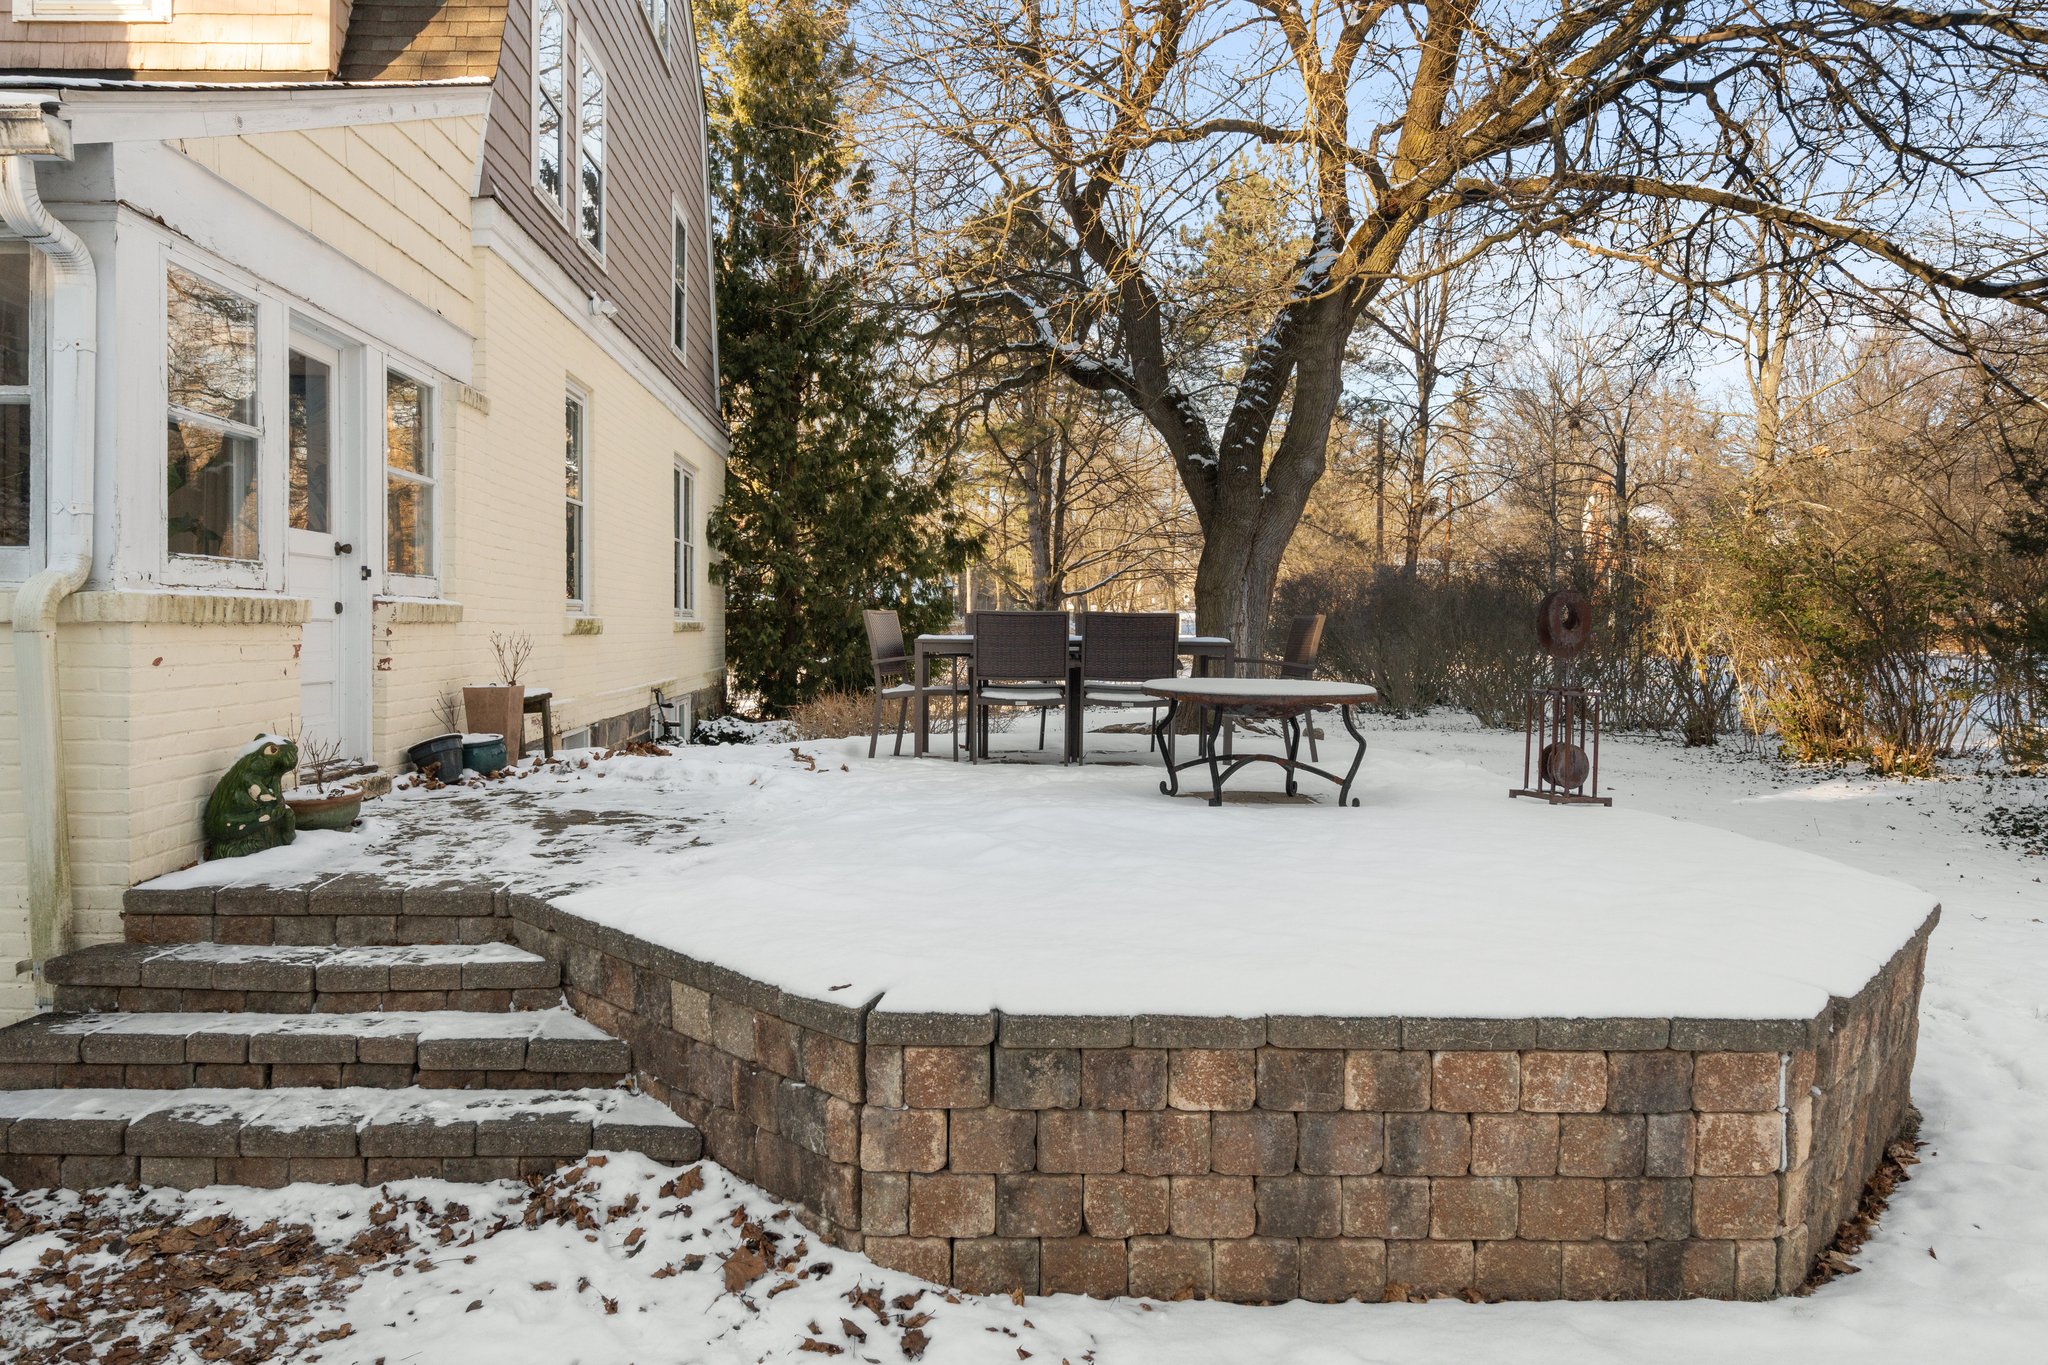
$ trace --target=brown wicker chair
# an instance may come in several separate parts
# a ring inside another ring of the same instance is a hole
[[[885,700],[897,701],[894,754],[900,757],[909,706],[918,699],[920,689],[915,685],[913,665],[906,649],[898,614],[892,610],[866,610],[863,614],[874,673],[874,706],[871,724],[869,757],[876,756]],[[954,681],[922,688],[925,695],[957,698],[965,694],[965,686]],[[957,761],[959,750],[959,707],[951,708],[952,754]]]
[[[1290,623],[1284,654],[1277,658],[1265,657],[1233,656],[1229,659],[1230,670],[1235,676],[1246,676],[1256,670],[1270,670],[1272,676],[1288,679],[1311,679],[1316,673],[1326,618],[1321,614],[1296,615]],[[1318,759],[1313,711],[1303,716],[1313,762]]]
[[[974,638],[972,671],[968,686],[970,759],[988,756],[988,711],[991,706],[1031,707],[1039,711],[1040,726],[1039,749],[1045,748],[1047,713],[1068,702],[1069,642],[1067,616],[1061,612],[983,611],[969,615],[969,630]]]
[[[1155,712],[1167,702],[1138,690],[1136,684],[1177,674],[1179,621],[1177,613],[1148,613],[1090,612],[1081,617],[1081,664],[1083,704],[1143,708]],[[1157,747],[1157,733],[1151,734],[1151,747]]]

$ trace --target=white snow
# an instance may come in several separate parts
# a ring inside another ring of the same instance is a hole
[[[476,1120],[502,1115],[567,1115],[579,1118],[611,1118],[636,1123],[681,1127],[684,1121],[651,1097],[617,1089],[550,1091],[342,1087],[338,1088],[221,1089],[191,1088],[169,1090],[92,1088],[0,1091],[0,1118],[78,1119],[112,1117],[134,1119],[167,1109],[185,1115],[216,1114],[286,1130],[322,1124],[347,1123],[359,1129],[373,1122],[445,1123]]]
[[[142,1035],[187,1036],[198,1033],[240,1035],[288,1034],[293,1036],[412,1037],[422,1040],[494,1038],[540,1039],[549,1041],[603,1039],[611,1036],[564,1006],[550,1009],[503,1012],[458,1010],[407,1012],[283,1014],[265,1013],[91,1013],[56,1017],[49,1032],[61,1035]]]
[[[1731,753],[1609,737],[1603,763],[1617,811],[1541,811],[1572,832],[1674,821],[1829,857],[1940,892],[1946,914],[1931,943],[1914,1095],[1924,1114],[1922,1158],[1848,1276],[1811,1297],[1765,1303],[1290,1305],[1269,1308],[1052,1299],[924,1299],[934,1365],[1015,1365],[1023,1348],[1033,1362],[1102,1365],[1385,1365],[1408,1360],[1580,1365],[1788,1360],[1896,1365],[1963,1359],[1981,1365],[2040,1361],[2048,1322],[2048,1109],[2048,862],[1997,847],[1981,831],[1984,805],[2048,806],[2048,781],[1861,782],[1868,792],[1809,803],[1754,799],[1843,786]],[[798,1347],[814,1321],[823,1341],[850,1346],[839,1317],[876,1325],[839,1297],[858,1281],[891,1297],[919,1286],[858,1256],[813,1247],[833,1271],[770,1298],[766,1279],[743,1295],[725,1294],[715,1273],[652,1277],[685,1254],[708,1254],[710,1272],[736,1241],[728,1217],[743,1205],[768,1218],[773,1202],[706,1163],[707,1189],[679,1204],[650,1195],[666,1172],[634,1157],[615,1157],[592,1177],[599,1209],[640,1190],[641,1210],[590,1235],[574,1225],[517,1226],[524,1187],[410,1182],[389,1187],[400,1198],[469,1204],[480,1230],[510,1216],[515,1226],[369,1275],[340,1307],[322,1309],[282,1353],[334,1362],[421,1361],[458,1365],[543,1360],[610,1365],[676,1360],[698,1365],[792,1364],[822,1358]],[[271,1218],[308,1223],[332,1245],[364,1229],[378,1192],[297,1184],[284,1190],[111,1193],[142,1224],[227,1210],[256,1226]],[[1415,776],[1483,770],[1495,789],[1520,774],[1520,738],[1449,723],[1378,723],[1371,762]],[[708,835],[725,833],[714,812],[792,784],[786,748],[703,769],[690,788]],[[77,1328],[43,1321],[10,1281],[58,1242],[37,1235],[0,1248],[0,1341],[35,1351]],[[1182,807],[1155,800],[1194,820],[1268,813],[1359,832],[1373,811]],[[561,872],[523,826],[470,853],[536,875]],[[560,801],[593,810],[646,812],[623,773],[600,785],[562,784]],[[585,825],[592,858],[645,856],[643,844]],[[1031,770],[999,768],[972,774],[1045,800]],[[895,1335],[878,1333],[845,1360],[899,1361]],[[22,1207],[77,1207],[80,1195],[15,1195]],[[930,907],[936,917],[1001,875],[992,872]],[[740,907],[765,938],[794,939],[775,918]],[[352,1325],[348,1339],[315,1344],[314,1329]],[[923,842],[943,850],[957,839],[943,824]]]
[[[1854,995],[1928,917],[1937,895],[1824,857],[1647,812],[1624,799],[1612,810],[1508,799],[1521,767],[1446,761],[1391,743],[1370,750],[1356,788],[1362,807],[1335,809],[1333,785],[1302,779],[1321,804],[1208,805],[1159,793],[1160,767],[1141,736],[1093,734],[1088,766],[865,759],[865,742],[685,749],[670,758],[627,757],[522,780],[523,806],[492,822],[422,791],[375,804],[404,814],[356,838],[352,871],[376,866],[385,850],[432,858],[422,877],[472,875],[547,888],[559,907],[799,994],[895,1010],[1342,1016],[1812,1018],[1832,995]],[[691,837],[650,837],[629,821],[578,824],[558,848],[529,822],[549,810],[693,819]],[[1347,765],[1352,744],[1327,716],[1324,766]],[[1234,778],[1232,790],[1276,790],[1277,770],[1259,764]],[[245,860],[249,879],[268,875],[267,853]],[[456,792],[471,803],[502,799],[495,788]],[[213,864],[160,883],[202,883]],[[1183,790],[1205,791],[1200,769],[1183,775]],[[1276,742],[1241,732],[1242,751]]]

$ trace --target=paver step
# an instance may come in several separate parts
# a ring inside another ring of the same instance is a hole
[[[548,1009],[559,1003],[559,965],[506,943],[349,947],[184,943],[160,945],[125,943],[92,946],[51,960],[48,971],[58,1009],[70,1011],[248,1011],[279,1013],[384,1011]]]
[[[40,1015],[0,1030],[0,1090],[95,1087],[396,1087],[534,1089],[604,1086],[619,1082],[631,1068],[631,1048],[565,1008],[503,1013],[459,1011],[287,1014],[265,1013],[96,1013]]]
[[[691,1162],[702,1156],[699,1130],[647,1096],[621,1090],[479,1091],[293,1088],[160,1090],[103,1089],[29,1090],[0,1093],[0,1176],[16,1185],[87,1188],[132,1182],[188,1187],[216,1183],[273,1187],[295,1181],[350,1184],[427,1176],[461,1180],[501,1179],[548,1169],[595,1151],[635,1151],[666,1162]]]

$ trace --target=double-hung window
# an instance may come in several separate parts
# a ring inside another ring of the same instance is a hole
[[[259,561],[261,415],[258,399],[258,335],[256,302],[173,265],[167,269],[167,549],[174,555],[241,561]]]
[[[604,255],[606,239],[606,99],[604,71],[587,41],[579,38],[577,56],[579,73],[577,119],[578,175],[578,232],[585,245],[598,256]]]
[[[33,569],[29,559],[37,540],[36,476],[33,455],[34,418],[32,398],[37,370],[33,254],[29,248],[0,249],[0,577],[24,577]]]
[[[694,618],[696,608],[695,501],[694,474],[679,462],[674,468],[673,527],[674,551],[674,612],[678,619]]]
[[[588,602],[586,469],[587,453],[587,412],[585,402],[572,392],[565,398],[565,422],[566,600],[570,610],[584,610]]]
[[[534,91],[534,181],[541,195],[553,204],[558,215],[566,208],[566,182],[567,128],[565,94],[566,65],[565,24],[561,0],[538,0],[535,16]]]
[[[428,384],[396,370],[387,371],[385,380],[386,566],[391,575],[425,578],[436,574],[434,513],[438,474],[433,435],[433,391]]]

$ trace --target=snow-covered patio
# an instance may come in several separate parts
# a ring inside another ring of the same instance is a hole
[[[1279,1308],[925,1295],[927,1360],[974,1362],[1036,1358],[1113,1362],[1368,1361],[1439,1357],[1542,1361],[1729,1360],[1765,1351],[1827,1359],[1936,1359],[1963,1344],[1983,1361],[2030,1360],[2048,1316],[2048,1200],[2043,1200],[2038,1135],[2048,1123],[2037,1063],[2043,1047],[2038,981],[2047,962],[2040,859],[1998,847],[1982,831],[1990,807],[2040,808],[2044,783],[1966,778],[1918,784],[1782,771],[1740,756],[1620,740],[1607,761],[1623,812],[1750,836],[1770,846],[1826,855],[1940,894],[1946,918],[1932,945],[1914,1098],[1926,1115],[1920,1164],[1858,1259],[1863,1273],[1777,1304],[1290,1306]],[[892,1298],[917,1284],[848,1253],[812,1247],[836,1271],[781,1294],[720,1292],[720,1258],[741,1248],[742,1229],[715,1216],[663,1220],[649,1204],[592,1240],[572,1226],[516,1227],[520,1189],[417,1182],[392,1189],[400,1198],[467,1204],[455,1223],[461,1255],[394,1254],[292,1324],[285,1353],[335,1360],[554,1357],[592,1361],[646,1360],[665,1353],[708,1363],[810,1358],[803,1341],[822,1338],[865,1360],[899,1359],[901,1325],[862,1344],[837,1325],[854,1279]],[[647,782],[585,772],[544,788],[531,778],[520,799],[562,811],[558,818],[500,826],[464,820],[443,836],[436,802],[454,810],[468,794],[405,795],[374,814],[387,848],[401,823],[423,837],[384,866],[423,883],[458,869],[513,871],[567,889],[584,859],[621,870],[620,886],[662,882],[682,859],[702,858],[746,823],[734,816],[753,790],[799,835],[803,813],[788,789],[812,777],[783,750],[691,755],[672,775],[696,800],[681,814]],[[1078,773],[1012,768],[871,773],[862,760],[804,745],[837,788],[876,797],[892,782],[980,782],[1025,794],[1068,782],[1115,782],[1180,825],[1285,816],[1333,846],[1370,828],[1375,788],[1361,811],[1241,807],[1216,811],[1159,797],[1136,770]],[[1518,739],[1439,724],[1376,725],[1371,773],[1421,775],[1491,801],[1519,760]],[[219,1212],[308,1223],[335,1249],[364,1228],[375,1193],[298,1187],[283,1192],[211,1191],[110,1204],[107,1221],[134,1226]],[[56,1282],[34,1294],[0,1293],[0,1340],[46,1350],[75,1330],[34,1317],[31,1303],[64,1304],[68,1294]],[[363,841],[304,841],[285,856],[300,871],[368,866]],[[0,1251],[0,1287],[76,1237],[42,1231]],[[715,1213],[742,1199],[765,1221],[774,1203],[714,1170]],[[789,944],[796,935],[748,906],[704,904],[704,911],[751,918],[754,932]],[[615,1207],[642,1175],[615,1164],[609,1188],[585,1201]],[[130,1309],[88,1319],[161,1332],[162,1320]],[[966,904],[1000,878],[972,877],[933,906]],[[666,1277],[680,1252],[709,1255],[707,1276]],[[1541,812],[1575,830],[1592,827],[1600,812]],[[249,1304],[237,1291],[204,1291],[201,1303]],[[67,1297],[93,1315],[110,1307],[88,1293]],[[906,829],[907,846],[958,836]],[[318,1343],[346,1323],[354,1336]],[[872,1314],[850,1315],[873,1334]]]
[[[1089,766],[867,759],[861,741],[692,748],[667,758],[626,756],[471,788],[403,792],[371,806],[355,834],[306,833],[293,847],[167,876],[153,886],[319,881],[351,872],[418,884],[475,881],[542,892],[567,911],[797,994],[904,1013],[1123,1014],[1811,1019],[1832,996],[1853,996],[1928,918],[1936,894],[1818,855],[1641,810],[1558,807],[1505,797],[1506,774],[1385,743],[1373,750],[1360,780],[1361,807],[1236,797],[1221,810],[1159,793],[1159,765],[1138,736],[1096,734]]]

